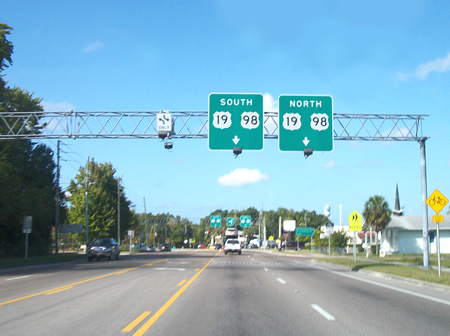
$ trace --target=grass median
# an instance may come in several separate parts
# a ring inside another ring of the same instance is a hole
[[[355,263],[353,257],[354,256],[336,257],[338,256],[316,258],[316,260],[331,263],[342,265],[350,268],[355,271],[360,270],[365,270],[378,272],[396,276],[450,286],[450,272],[441,271],[441,276],[439,277],[437,266],[437,257],[433,256],[430,257],[430,265],[432,265],[434,269],[425,269],[422,267],[423,263],[422,255],[398,255],[386,257],[385,258],[373,257],[366,259],[365,255],[358,255]],[[441,267],[450,267],[450,256],[446,255],[441,260]]]
[[[56,255],[54,254],[50,255],[33,257],[29,257],[26,259],[23,257],[8,257],[0,258],[0,268],[4,267],[23,266],[28,265],[45,264],[49,263],[69,261],[79,259],[86,259],[86,254],[80,254],[76,253],[60,253]]]

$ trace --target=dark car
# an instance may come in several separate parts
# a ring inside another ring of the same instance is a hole
[[[170,244],[161,244],[159,247],[159,251],[162,252],[169,252],[171,251],[171,247]]]
[[[88,255],[88,261],[90,261],[95,257],[98,261],[102,258],[107,258],[112,261],[113,259],[118,260],[120,252],[119,244],[112,238],[97,238],[89,245],[87,253]]]
[[[297,242],[293,241],[294,242],[288,242],[286,246],[286,242],[282,243],[279,248],[280,251],[289,250],[291,249],[300,251],[301,249],[305,247],[305,243],[303,242],[298,242],[298,245]]]

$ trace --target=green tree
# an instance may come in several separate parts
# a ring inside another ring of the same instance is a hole
[[[386,200],[382,196],[376,195],[369,198],[369,199],[365,204],[363,212],[363,216],[370,227],[371,226],[375,231],[376,233],[376,254],[378,255],[379,246],[378,245],[378,236],[379,234],[391,220],[391,211],[389,210],[389,206]]]
[[[25,240],[25,236],[22,232],[23,216],[32,216],[32,231],[29,236],[28,255],[46,255],[50,250],[51,242],[51,231],[54,221],[55,170],[56,166],[53,160],[53,152],[49,147],[26,140],[0,140],[0,256],[12,256],[23,255]],[[0,22],[0,112],[29,111],[42,112],[41,98],[36,98],[29,92],[16,87],[12,88],[8,87],[2,71],[12,64],[13,45],[7,38],[12,28]],[[9,129],[4,122],[0,126],[0,133],[5,134],[12,130],[16,133],[24,134],[39,133],[38,119],[33,119],[18,121],[2,115],[3,120],[9,124]]]
[[[88,218],[89,240],[104,236],[118,238],[118,186],[120,194],[120,243],[127,235],[127,230],[131,227],[140,225],[133,217],[133,214],[130,209],[131,202],[126,199],[123,188],[120,184],[120,178],[113,176],[116,172],[111,163],[98,164],[92,158],[86,167],[79,167],[79,173],[75,176],[75,180],[71,180],[67,190],[69,194],[67,200],[70,205],[68,212],[68,221],[72,224],[85,224],[85,212],[86,190],[88,191]],[[86,227],[83,225],[83,231]]]
[[[345,232],[343,231],[336,231],[331,235],[330,240],[330,245],[333,247],[345,247],[347,246],[348,238]]]

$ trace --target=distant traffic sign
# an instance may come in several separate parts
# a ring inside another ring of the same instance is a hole
[[[244,150],[263,150],[263,130],[264,126],[263,113],[263,96],[260,94],[244,94],[238,93],[234,94],[228,93],[211,93],[209,96],[209,128],[208,141],[209,149],[214,150],[233,150],[234,147],[240,147]]]
[[[333,147],[334,134],[333,129],[333,116],[332,97],[321,95],[279,95],[279,149],[282,151],[304,151],[305,148],[311,148],[313,152],[332,151]]]
[[[426,203],[436,212],[437,216],[448,203],[449,201],[437,188],[430,196],[426,201]]]
[[[221,225],[221,216],[219,215],[214,215],[210,216],[210,226],[213,227],[220,227]]]
[[[314,228],[310,227],[297,227],[296,230],[296,235],[299,236],[313,236],[314,234]]]
[[[241,216],[240,217],[240,226],[243,227],[250,227],[251,225],[251,216],[245,215]]]
[[[228,217],[227,220],[227,226],[234,226],[234,218],[232,217]]]
[[[362,231],[362,218],[360,214],[356,211],[355,211],[351,213],[349,217],[349,231]]]

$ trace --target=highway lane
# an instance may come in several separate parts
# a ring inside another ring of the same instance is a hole
[[[173,252],[124,256],[118,261],[82,261],[42,267],[4,271],[0,272],[0,335],[46,335],[50,334],[83,335],[103,334],[118,335],[160,335],[164,334],[213,335],[309,334],[340,335],[378,335],[383,332],[392,335],[421,335],[428,333],[447,336],[450,329],[450,291],[441,291],[393,280],[339,270],[334,271],[312,263],[306,257],[294,258],[252,250],[244,250],[242,255],[225,255],[219,251]]]

